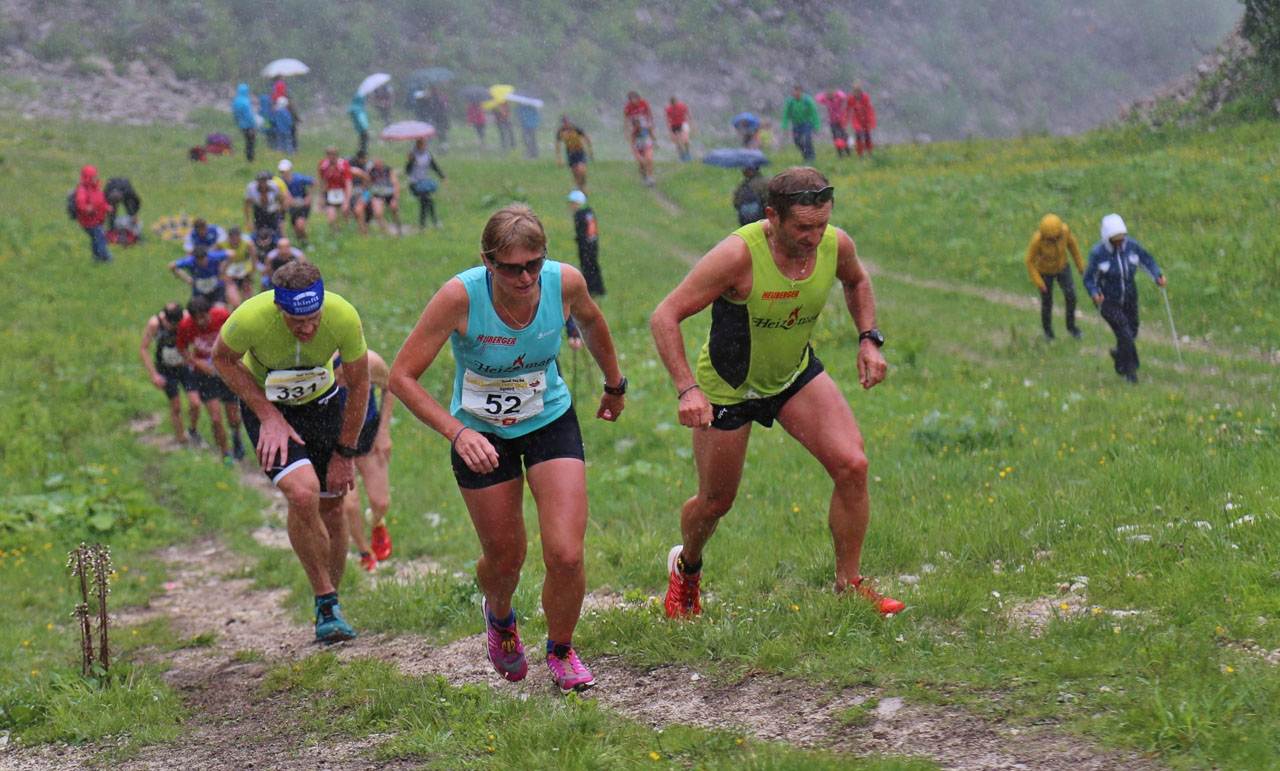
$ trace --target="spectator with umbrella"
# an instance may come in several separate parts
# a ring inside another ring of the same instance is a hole
[[[507,100],[516,105],[515,112],[520,124],[527,157],[535,160],[538,156],[536,132],[541,120],[540,108],[544,105],[542,101],[525,93],[516,92],[508,95]]]
[[[481,148],[486,147],[485,138],[485,134],[486,118],[485,113],[478,101],[470,101],[467,106],[466,115],[467,123],[473,127],[477,134]]]
[[[739,225],[746,225],[764,218],[764,209],[767,199],[768,178],[759,173],[759,168],[769,163],[768,158],[759,150],[744,148],[726,148],[709,151],[703,158],[704,164],[726,168],[742,168],[743,180],[732,194],[732,205],[738,217]]]
[[[438,189],[438,183],[430,176],[433,171],[443,183],[446,178],[427,146],[427,139],[435,130],[427,123],[405,122],[391,126],[382,135],[382,139],[414,139],[414,144],[408,154],[405,169],[410,189],[418,199],[420,207],[419,214],[419,229],[425,229],[428,213],[432,219],[433,227],[440,228],[441,224],[436,211],[433,195]],[[390,130],[414,123],[418,126],[413,134],[409,128],[405,128],[388,137]]]

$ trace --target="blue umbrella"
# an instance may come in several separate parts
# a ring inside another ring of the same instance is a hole
[[[703,164],[727,168],[756,168],[770,164],[769,159],[759,150],[743,148],[723,148],[709,151],[702,158]]]
[[[749,112],[744,112],[739,114],[732,119],[731,124],[735,127],[741,126],[753,131],[758,129],[760,125],[760,121],[758,117]]]

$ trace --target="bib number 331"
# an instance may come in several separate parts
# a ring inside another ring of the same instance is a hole
[[[495,379],[483,377],[468,369],[463,377],[462,407],[468,413],[494,426],[510,426],[541,413],[543,409],[543,393],[546,388],[545,370]]]
[[[315,368],[292,370],[274,370],[268,373],[264,386],[265,393],[270,401],[278,403],[298,404],[314,395],[326,392],[334,382],[332,373],[324,367],[313,367]]]

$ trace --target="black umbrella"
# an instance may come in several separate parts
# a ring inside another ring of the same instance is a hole
[[[473,102],[477,103],[489,100],[492,96],[488,87],[480,86],[468,86],[463,88],[458,92],[461,99],[468,102]]]
[[[429,68],[421,69],[415,71],[408,76],[408,81],[416,83],[420,83],[424,85],[428,85],[452,81],[455,77],[454,73],[449,69],[442,67],[433,67]]]

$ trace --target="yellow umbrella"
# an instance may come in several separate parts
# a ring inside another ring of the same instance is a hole
[[[492,98],[480,104],[483,110],[488,111],[500,106],[506,101],[506,97],[516,90],[514,86],[503,84],[491,85],[489,89]]]

